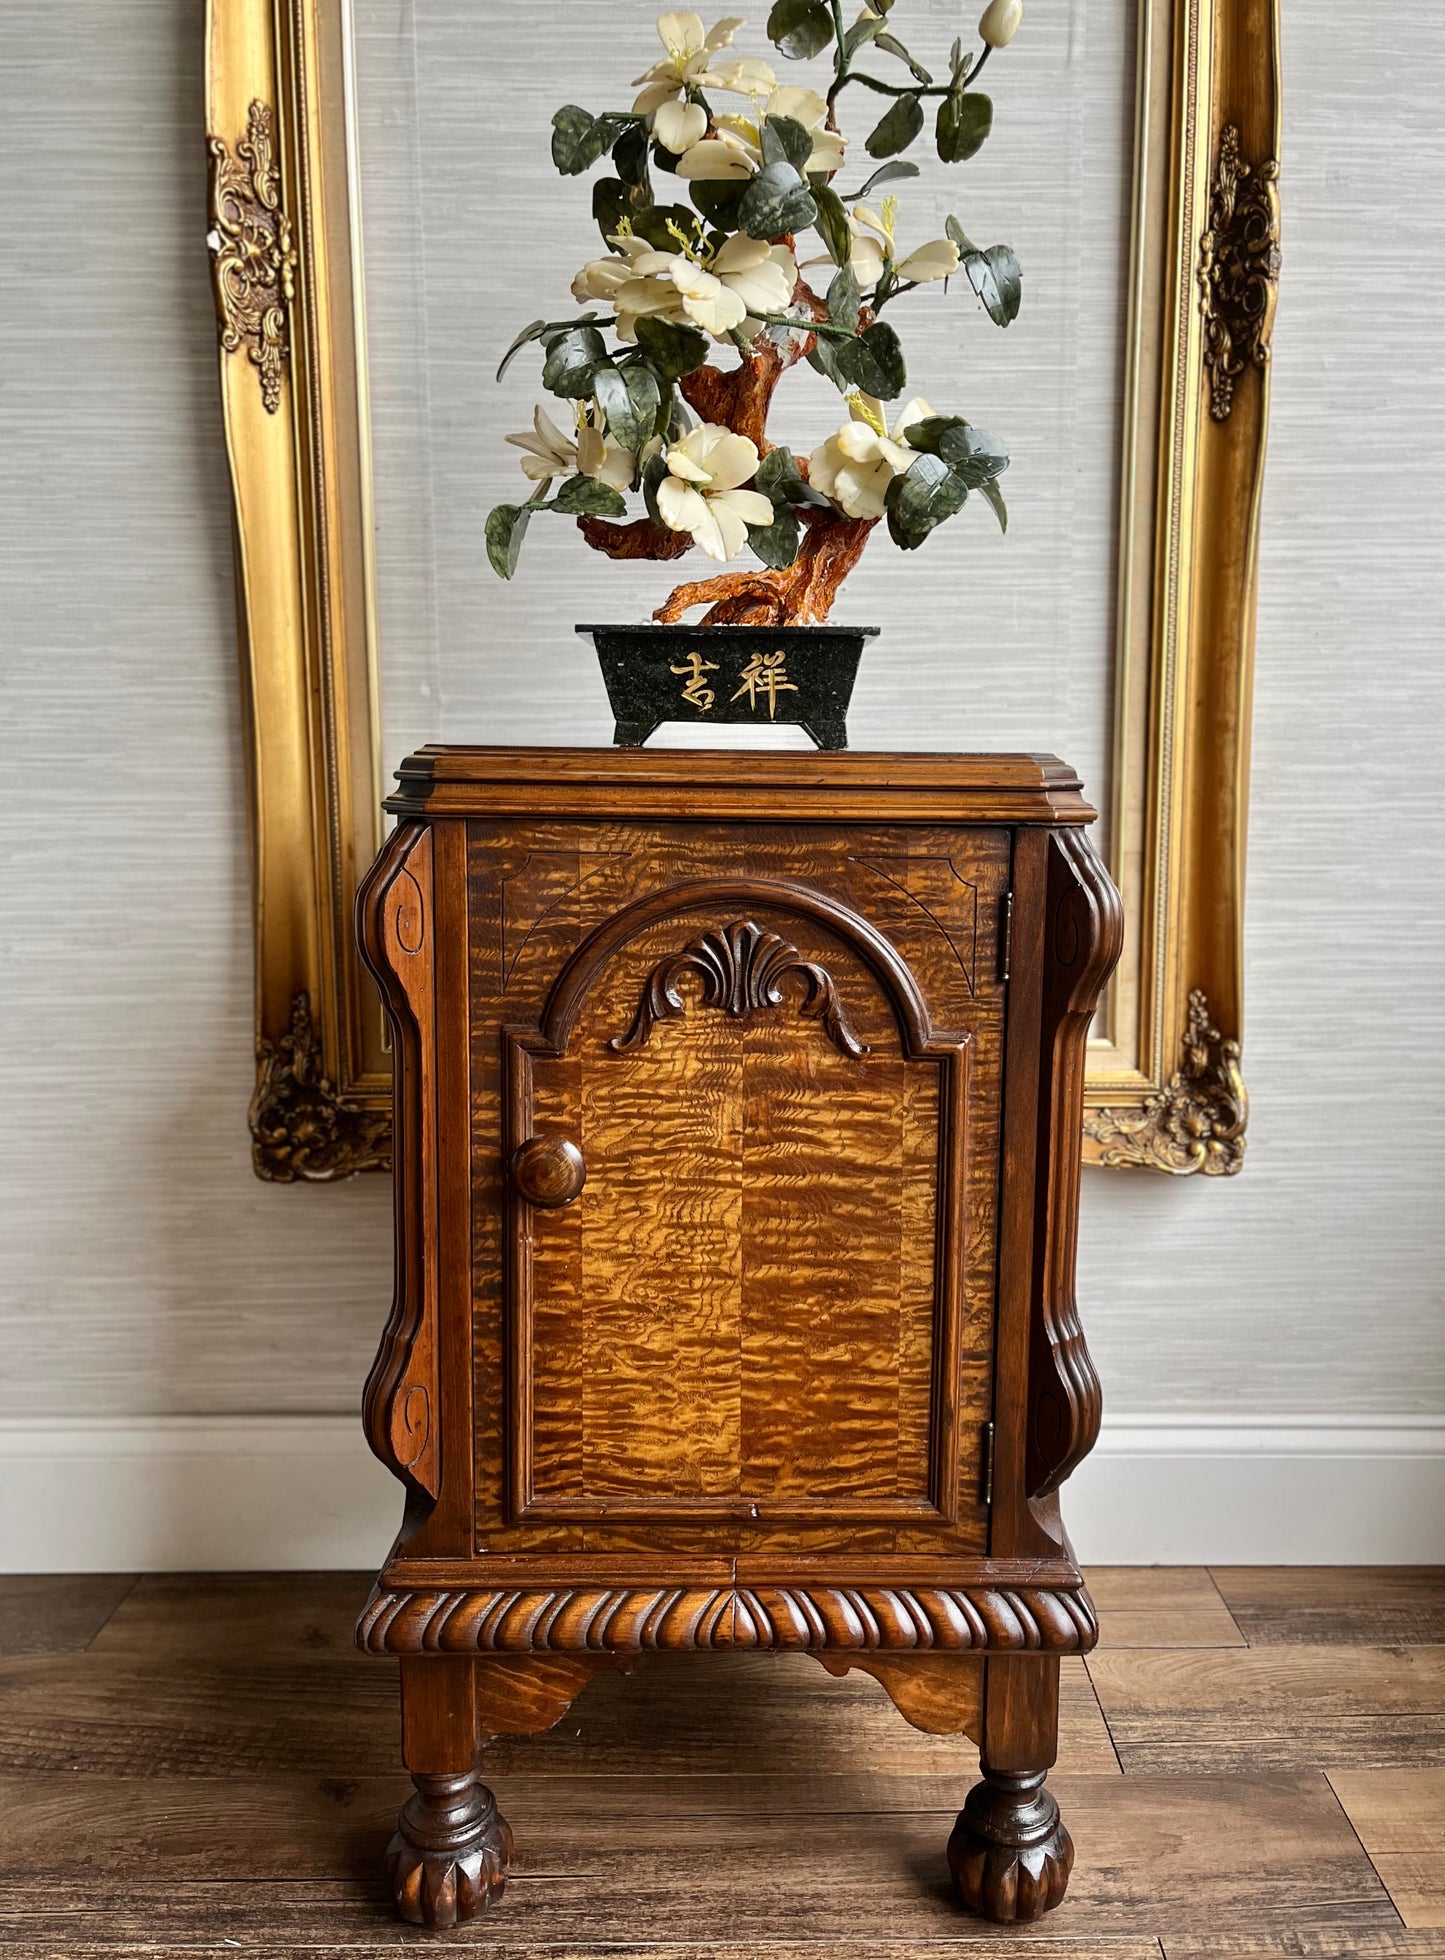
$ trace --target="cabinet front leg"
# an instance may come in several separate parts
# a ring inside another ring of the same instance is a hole
[[[971,1789],[948,1842],[948,1861],[963,1899],[970,1909],[996,1922],[1031,1921],[1059,1904],[1064,1898],[1074,1857],[1073,1843],[1044,1779],[1057,1754],[1059,1661],[1054,1657],[991,1657],[987,1664],[984,1749],[980,1764],[983,1780]]]
[[[474,1662],[451,1656],[401,1659],[403,1754],[416,1790],[403,1808],[386,1855],[386,1868],[402,1918],[432,1930],[447,1929],[473,1917],[503,1890],[512,1852],[512,1832],[500,1815],[493,1794],[480,1780],[477,1761],[480,1741]]]

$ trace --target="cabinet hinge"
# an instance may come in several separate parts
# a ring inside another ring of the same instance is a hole
[[[1011,947],[1014,905],[1014,894],[1010,891],[1004,895],[1000,937],[1000,981],[1007,984],[1010,977]]]
[[[985,1507],[991,1506],[993,1499],[995,1447],[995,1424],[990,1422],[984,1425],[983,1434],[982,1479],[982,1501]]]

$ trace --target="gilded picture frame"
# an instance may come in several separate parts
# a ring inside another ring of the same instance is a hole
[[[1127,950],[1090,1044],[1085,1161],[1173,1174],[1231,1175],[1244,1164],[1248,1103],[1242,1075],[1243,913],[1258,520],[1268,417],[1270,339],[1280,264],[1278,0],[1138,0],[1138,82],[1119,537],[1119,608],[1108,856],[1130,920]],[[363,290],[350,0],[208,0],[206,127],[223,417],[233,491],[256,921],[257,1084],[249,1112],[256,1172],[265,1179],[323,1181],[389,1165],[390,1075],[379,1012],[351,933],[354,891],[380,840],[380,767]]]

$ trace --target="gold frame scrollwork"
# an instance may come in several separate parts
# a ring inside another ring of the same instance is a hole
[[[1243,1165],[1248,1104],[1242,1077],[1242,922],[1258,517],[1268,410],[1270,340],[1280,264],[1278,0],[1137,0],[1138,106],[1122,479],[1117,676],[1108,854],[1129,918],[1125,955],[1090,1042],[1085,1161],[1181,1174],[1231,1175]],[[275,1180],[325,1180],[387,1165],[390,1076],[380,1017],[352,939],[351,902],[379,840],[379,771],[366,371],[349,0],[208,0],[207,130],[223,414],[234,495],[255,877],[258,1088],[251,1107],[256,1172]]]

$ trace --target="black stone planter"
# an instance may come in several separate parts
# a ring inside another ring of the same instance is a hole
[[[577,632],[593,637],[615,719],[614,743],[620,746],[641,746],[663,721],[683,721],[704,729],[724,724],[788,723],[802,726],[820,749],[839,750],[847,748],[846,715],[865,639],[876,636],[879,628],[823,625],[783,627],[650,625],[578,625]]]

